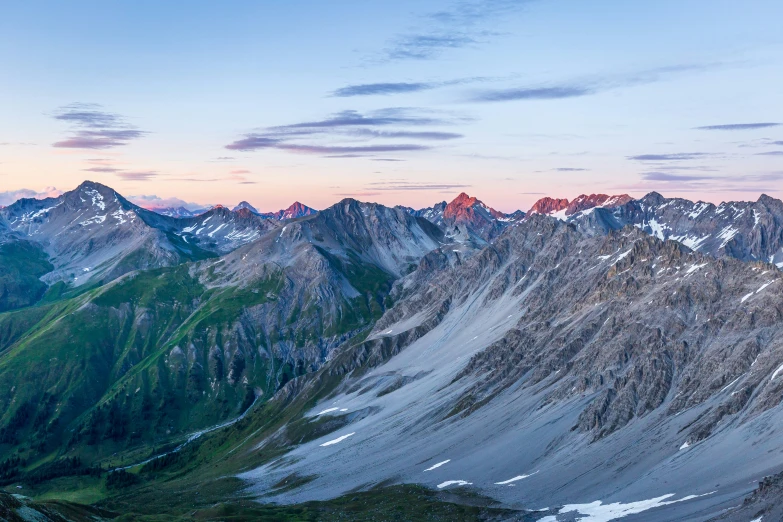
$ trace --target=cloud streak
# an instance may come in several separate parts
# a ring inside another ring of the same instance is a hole
[[[686,181],[702,181],[715,179],[717,176],[705,176],[695,175],[679,174],[655,171],[655,172],[642,173],[642,179],[649,181],[683,182]]]
[[[100,105],[96,104],[76,103],[62,107],[55,112],[53,118],[71,125],[71,135],[65,139],[54,143],[53,147],[60,148],[89,149],[107,149],[127,145],[132,141],[144,136],[146,132],[142,131],[126,122],[122,116],[104,111]]]
[[[350,110],[343,111],[324,119],[271,127],[247,134],[224,147],[229,150],[248,152],[263,150],[280,150],[297,154],[312,154],[339,158],[362,157],[380,153],[398,153],[430,150],[432,146],[425,143],[389,143],[388,140],[408,140],[424,142],[443,141],[463,138],[463,134],[419,128],[429,125],[446,125],[458,120],[430,111],[406,108],[387,108],[366,113]],[[415,131],[404,127],[416,127]],[[364,141],[357,144],[357,138]]]
[[[226,146],[227,149],[246,152],[264,149],[278,149],[296,153],[311,154],[358,154],[392,152],[419,151],[431,148],[423,145],[410,144],[369,145],[359,146],[330,146],[299,144],[287,143],[280,140],[250,135],[245,138],[232,143]]]
[[[129,181],[148,181],[158,176],[158,172],[154,171],[122,171],[117,173],[117,176],[124,180]]]
[[[553,100],[586,97],[617,89],[660,82],[685,73],[705,71],[719,66],[722,64],[683,64],[655,68],[631,73],[608,75],[601,77],[587,78],[547,84],[531,85],[480,90],[467,97],[465,101],[481,103],[521,101],[530,101]]]
[[[710,153],[696,152],[688,152],[684,153],[654,154],[645,154],[627,157],[630,160],[646,162],[667,161],[685,161],[699,159],[712,155]]]
[[[417,92],[427,90],[434,88],[435,84],[427,83],[409,83],[400,82],[396,83],[379,83],[351,85],[340,88],[334,91],[330,96],[337,97],[347,97],[377,95],[390,95]]]
[[[425,29],[399,34],[391,39],[376,61],[385,62],[403,60],[425,60],[437,58],[445,51],[452,50],[479,45],[500,35],[499,33],[486,29],[493,21],[511,16],[522,9],[534,0],[464,0],[454,2],[446,9],[427,13],[422,17]]]
[[[759,122],[755,123],[726,124],[695,127],[695,130],[726,131],[732,131],[753,130],[781,126],[781,123],[771,122]]]
[[[472,185],[462,184],[437,183],[421,182],[397,181],[382,181],[380,182],[367,183],[367,190],[380,191],[416,191],[439,190],[447,190],[468,188]]]
[[[561,85],[563,86],[539,87],[527,87],[504,89],[485,90],[474,95],[470,100],[476,102],[496,102],[526,100],[549,100],[581,97],[590,95],[595,93],[595,89],[587,86],[579,86]]]

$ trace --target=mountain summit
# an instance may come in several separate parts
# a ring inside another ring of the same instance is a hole
[[[264,213],[263,216],[272,218],[281,221],[283,220],[294,219],[316,214],[316,210],[301,203],[296,201],[286,209],[280,210],[276,212]]]
[[[242,201],[231,210],[235,212],[238,211],[242,209],[246,209],[255,214],[259,214],[259,212],[256,208],[246,201]]]
[[[517,221],[525,215],[519,210],[511,214],[506,214],[490,207],[477,198],[462,191],[455,199],[448,203],[444,201],[428,208],[416,210],[405,207],[399,207],[418,217],[423,217],[437,226],[453,229],[454,233],[462,235],[466,238],[473,236],[485,241],[497,236],[509,223]]]

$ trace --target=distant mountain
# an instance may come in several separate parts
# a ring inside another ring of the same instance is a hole
[[[475,197],[470,196],[463,192],[449,203],[444,201],[431,207],[417,210],[407,207],[400,207],[415,216],[424,218],[445,230],[450,230],[449,235],[454,238],[461,237],[464,241],[475,237],[484,242],[496,237],[507,225],[519,220],[524,216],[524,212],[518,210],[511,214],[506,214],[489,207]]]
[[[304,217],[316,214],[316,210],[305,205],[299,202],[295,202],[286,209],[280,210],[276,212],[264,213],[260,215],[272,218],[280,221]]]
[[[317,213],[317,211],[299,202],[294,203],[286,209],[284,209],[274,212],[266,212],[262,213],[249,203],[245,201],[243,201],[236,206],[232,210],[236,212],[242,209],[246,209],[255,214],[265,218],[269,218],[281,221],[309,216]]]
[[[288,222],[223,257],[128,274],[94,291],[0,317],[0,446],[18,449],[33,461],[64,451],[79,451],[85,464],[101,461],[121,449],[148,447],[236,417],[257,400],[266,401],[287,382],[321,367],[340,345],[362,334],[394,303],[388,298],[395,280],[416,269],[421,259],[443,243],[443,233],[429,222],[398,210],[348,199],[308,218]],[[197,225],[207,227],[216,219],[238,226],[237,220],[276,222],[242,211],[215,208]],[[36,449],[28,447],[28,440],[36,440]]]
[[[234,211],[220,205],[216,205],[209,210],[195,217],[163,220],[156,220],[154,224],[157,228],[164,230],[180,238],[186,243],[217,254],[223,254],[235,249],[240,246],[258,239],[265,232],[279,227],[279,223],[254,213],[250,209],[244,208]]]
[[[0,238],[4,228],[17,239],[25,240],[43,252],[54,268],[39,277],[49,285],[62,280],[71,285],[79,286],[89,282],[106,282],[133,270],[168,266],[225,253],[259,237],[262,232],[277,227],[276,222],[252,214],[248,211],[232,212],[220,206],[194,217],[173,218],[144,209],[130,202],[110,188],[100,184],[88,181],[57,198],[37,199],[22,199],[0,211]]]
[[[136,206],[106,186],[88,181],[59,197],[40,200],[22,199],[0,211],[8,227],[20,237],[36,245],[45,252],[54,268],[41,278],[48,283],[63,281],[76,285],[95,280],[110,280],[132,270],[177,264],[189,260],[202,258],[212,254],[196,246],[190,245],[154,226],[155,222],[168,219]]]
[[[614,208],[625,204],[633,199],[626,194],[616,196],[612,196],[604,194],[597,194],[585,195],[583,194],[571,201],[567,199],[555,199],[547,197],[538,200],[528,212],[528,216],[539,214],[550,215],[561,219],[586,210],[598,207],[605,208]]]
[[[679,198],[666,198],[654,191],[639,199],[633,199],[626,195],[614,196],[601,195],[581,196],[569,203],[565,200],[541,199],[528,214],[547,214],[572,223],[589,234],[602,234],[631,225],[659,238],[675,240],[694,250],[716,257],[732,257],[743,260],[764,260],[783,268],[783,202],[763,194],[756,202],[725,202],[718,205]]]
[[[246,209],[255,214],[259,214],[259,212],[256,208],[246,201],[242,201],[231,210],[235,212],[238,211],[242,209]]]
[[[181,206],[179,207],[152,208],[147,209],[165,216],[179,218],[189,217],[193,217],[201,214],[210,209],[207,208],[191,210]]]

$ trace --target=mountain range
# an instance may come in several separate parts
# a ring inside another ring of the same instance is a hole
[[[56,492],[95,506],[66,506],[90,517],[130,512],[145,516],[185,517],[189,513],[254,513],[245,498],[334,514],[383,490],[387,497],[373,508],[377,520],[398,509],[421,510],[439,519],[474,519],[562,521],[569,520],[750,520],[779,514],[783,366],[780,319],[783,315],[783,202],[765,195],[754,202],[704,203],[660,196],[582,195],[573,200],[542,198],[527,212],[502,213],[467,194],[420,210],[345,199],[319,212],[298,203],[284,211],[263,215],[245,201],[232,210],[218,205],[197,215],[176,217],[143,209],[104,185],[87,182],[57,198],[20,200],[0,212],[0,484],[44,499]],[[0,509],[51,512],[66,508],[0,498]]]

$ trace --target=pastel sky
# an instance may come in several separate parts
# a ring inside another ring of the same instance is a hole
[[[714,201],[757,198],[761,192],[783,198],[783,1],[774,0],[658,0],[654,2],[611,0],[414,0],[183,1],[133,0],[4,2],[0,20],[0,205],[20,197],[71,189],[87,178],[113,187],[123,194],[165,203],[174,198],[193,203],[232,205],[245,199],[262,210],[277,210],[296,200],[321,209],[349,195],[366,201],[424,207],[466,191],[500,210],[526,209],[542,195],[571,198],[581,193],[628,193],[638,197],[654,189],[666,195]]]

